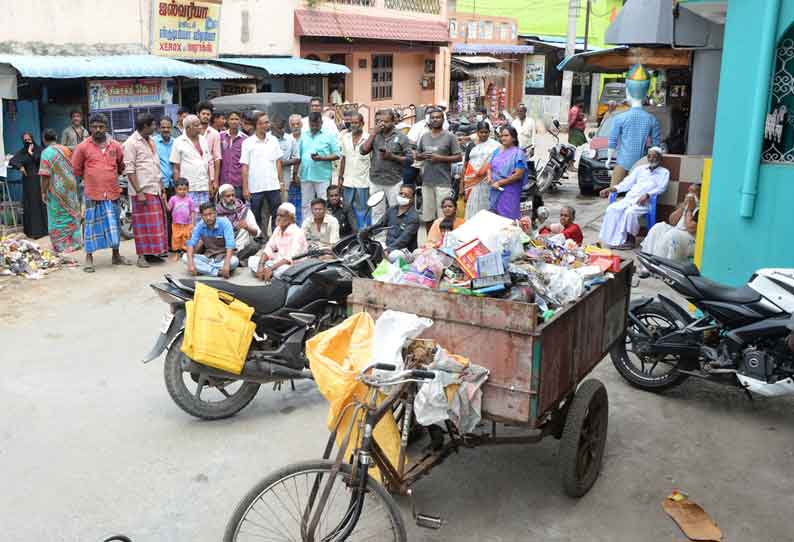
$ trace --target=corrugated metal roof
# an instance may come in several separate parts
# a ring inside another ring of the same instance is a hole
[[[199,67],[172,59],[151,55],[70,56],[0,55],[0,62],[12,65],[22,76],[32,78],[42,78],[65,79],[102,77],[122,78],[147,77],[182,77],[201,78],[203,72]]]
[[[258,68],[267,71],[271,76],[290,75],[320,75],[343,74],[351,73],[348,67],[342,65],[300,58],[290,57],[249,57],[245,58],[223,58],[217,59],[217,62],[228,64]]]
[[[452,52],[456,54],[479,54],[483,53],[492,54],[530,54],[534,53],[534,47],[529,45],[509,45],[487,44],[454,44]]]
[[[295,10],[295,36],[304,36],[369,39],[445,43],[450,42],[449,33],[446,21],[436,20],[426,20],[408,16],[401,18],[363,15],[338,11],[324,11],[316,10]]]
[[[254,76],[245,73],[239,72],[217,65],[206,63],[200,63],[193,66],[200,68],[203,72],[202,76],[196,78],[203,79],[219,80],[234,79],[254,79]]]

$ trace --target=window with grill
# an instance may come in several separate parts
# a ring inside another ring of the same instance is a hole
[[[783,36],[777,46],[775,57],[775,66],[770,91],[771,95],[770,108],[765,121],[762,157],[763,162],[794,164],[794,25],[792,25]]]
[[[450,19],[449,22],[449,34],[451,39],[453,39],[457,38],[457,23],[455,19]]]
[[[393,66],[393,55],[372,55],[372,100],[387,100],[392,98]]]
[[[505,41],[511,41],[511,25],[507,23],[502,23],[500,26],[500,40]]]
[[[480,39],[490,40],[493,39],[493,21],[482,21],[480,24]]]
[[[472,39],[477,39],[477,26],[478,26],[476,21],[470,21],[467,26],[468,27],[467,34],[467,38],[471,40]]]

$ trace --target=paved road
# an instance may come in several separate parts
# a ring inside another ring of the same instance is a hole
[[[3,376],[0,386],[0,523],[3,541],[95,541],[115,532],[129,533],[135,541],[218,541],[236,502],[260,477],[291,461],[318,457],[325,439],[326,404],[310,382],[299,383],[297,392],[276,392],[263,388],[253,403],[233,419],[209,423],[193,419],[174,406],[164,389],[161,360],[142,366],[138,359],[152,344],[164,306],[146,285],[166,270],[180,272],[176,263],[144,271],[106,268],[110,255],[102,255],[94,276],[75,270],[63,270],[41,281],[0,280],[5,301],[0,323]],[[410,528],[410,541],[593,541],[680,540],[684,538],[661,510],[660,501],[674,488],[684,489],[719,522],[730,541],[792,541],[790,518],[794,479],[794,399],[747,401],[741,393],[694,381],[661,396],[630,389],[606,360],[593,373],[609,388],[611,422],[603,471],[593,490],[581,500],[569,500],[562,492],[556,470],[557,444],[552,438],[538,445],[468,450],[452,458],[416,486],[417,510],[441,515],[449,522],[440,532]],[[547,202],[555,210],[561,201],[574,199],[582,225],[597,221],[602,204],[578,198],[568,188]],[[410,505],[402,499],[403,515],[410,524]],[[585,226],[588,238],[596,231]]]

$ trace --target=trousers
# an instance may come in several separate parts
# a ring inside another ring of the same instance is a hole
[[[197,271],[200,275],[219,276],[219,273],[223,266],[224,259],[222,258],[216,260],[200,254],[194,254],[193,259],[194,264]],[[237,256],[232,255],[230,262],[230,271],[234,271],[238,267],[239,263]],[[182,262],[187,266],[187,254],[182,256]]]
[[[250,203],[251,209],[258,224],[263,233],[274,230],[276,226],[275,221],[277,209],[281,204],[281,194],[280,190],[271,190],[252,194]],[[262,212],[265,206],[265,202],[267,202],[267,213]],[[269,224],[272,229],[268,229]]]
[[[302,216],[304,218],[311,216],[311,201],[316,198],[327,199],[327,190],[331,181],[319,182],[301,181],[301,188]]]

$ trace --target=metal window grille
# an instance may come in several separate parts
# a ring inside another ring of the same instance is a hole
[[[385,8],[403,11],[408,11],[432,14],[440,14],[441,10],[441,5],[440,0],[385,0]]]
[[[771,85],[771,102],[770,109],[765,122],[762,158],[763,162],[794,164],[794,25],[784,35],[777,47],[774,73]]]
[[[393,69],[393,55],[372,55],[372,100],[388,100],[392,98]]]
[[[329,0],[328,3],[334,4],[354,6],[365,7],[375,7],[376,3],[376,0]]]

